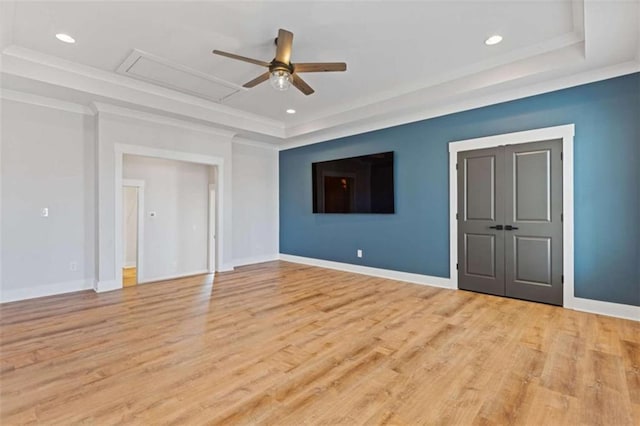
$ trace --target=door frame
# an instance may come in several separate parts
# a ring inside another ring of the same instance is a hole
[[[458,273],[457,269],[458,259],[458,221],[456,217],[458,211],[457,156],[459,152],[472,150],[556,139],[561,139],[563,158],[562,164],[563,196],[563,271],[564,278],[563,289],[563,307],[570,308],[576,307],[576,303],[574,291],[574,223],[573,180],[573,149],[575,130],[575,124],[569,124],[558,126],[550,127],[450,142],[449,147],[449,181],[450,245],[450,279],[452,288],[458,288]]]
[[[136,179],[122,179],[122,187],[135,187],[137,190],[137,225],[136,258],[136,284],[140,283],[143,278],[144,232],[144,195],[145,181]],[[122,214],[124,212],[124,208],[121,211]]]
[[[115,228],[114,243],[115,258],[114,267],[115,284],[108,290],[122,289],[123,244],[122,237],[122,197],[123,165],[125,155],[133,155],[201,164],[215,166],[214,170],[216,186],[217,224],[225,224],[223,216],[224,208],[224,158],[156,148],[139,145],[120,144],[116,143],[114,147],[115,154],[114,163],[114,188],[115,192],[114,213]],[[216,255],[218,259],[224,259],[224,226],[218,226],[216,232]],[[139,277],[137,283],[142,283]],[[220,271],[220,263],[217,267]]]

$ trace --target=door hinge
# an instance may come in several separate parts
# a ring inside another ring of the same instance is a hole
[[[456,266],[456,270],[460,269],[459,268],[459,264],[457,262]]]
[[[561,275],[561,283],[564,283],[564,275]]]
[[[456,163],[456,170],[458,170],[458,163]]]
[[[563,152],[560,152],[560,159],[562,162],[563,158]]]
[[[560,218],[562,223],[563,221],[563,214],[562,212],[560,216],[562,216]]]
[[[457,212],[456,214],[456,220],[460,219],[459,218],[459,214]]]

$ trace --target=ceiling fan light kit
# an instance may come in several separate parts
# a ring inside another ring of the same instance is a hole
[[[280,28],[276,42],[276,53],[275,57],[271,62],[267,62],[246,57],[214,49],[213,53],[218,55],[268,68],[268,71],[243,85],[246,88],[251,88],[267,80],[269,80],[272,87],[280,91],[285,91],[292,85],[306,95],[314,94],[314,90],[297,74],[307,72],[333,72],[346,71],[346,63],[341,62],[333,63],[301,63],[295,64],[290,61],[293,37],[293,33]]]
[[[270,73],[269,80],[273,88],[279,91],[285,91],[289,89],[293,80],[291,75],[288,71],[284,70],[275,70]]]

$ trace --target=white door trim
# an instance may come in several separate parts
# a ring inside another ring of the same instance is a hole
[[[574,218],[573,185],[573,148],[575,129],[575,124],[564,125],[466,140],[449,142],[449,176],[450,188],[449,192],[450,210],[450,275],[453,288],[458,288],[458,272],[456,266],[458,262],[458,242],[456,213],[458,213],[458,202],[457,191],[458,185],[456,167],[458,152],[478,149],[556,139],[562,139],[563,162],[562,166],[563,174],[563,272],[564,276],[563,295],[563,307],[575,309],[576,305],[574,289]]]
[[[140,283],[143,279],[144,265],[143,261],[144,253],[144,208],[144,192],[145,184],[144,180],[130,179],[122,179],[122,187],[133,187],[137,188],[137,234],[136,251],[137,249],[136,258],[136,281]]]
[[[138,145],[121,144],[115,143],[114,147],[115,153],[114,165],[115,173],[115,202],[114,211],[115,226],[114,245],[115,255],[114,270],[115,281],[109,290],[114,290],[122,287],[123,246],[122,235],[122,210],[123,162],[125,154],[181,161],[207,165],[216,166],[216,173],[218,224],[224,224],[223,218],[224,184],[224,159],[220,157],[147,147]],[[219,259],[223,259],[223,234],[224,226],[219,226],[217,232],[216,245],[216,252]],[[139,278],[137,282],[143,282]]]

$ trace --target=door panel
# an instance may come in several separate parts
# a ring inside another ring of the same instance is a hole
[[[505,146],[505,187],[507,188],[505,196],[506,219],[505,226],[505,292],[507,296],[553,304],[562,305],[562,185],[561,140],[547,141]]]
[[[494,278],[496,274],[495,257],[495,235],[487,235],[465,234],[465,245],[466,271],[468,275],[473,275]]]
[[[513,153],[513,170],[515,190],[514,204],[514,221],[550,221],[550,210],[551,198],[550,189],[551,185],[550,166],[550,150],[540,150],[542,151],[522,152]]]
[[[551,238],[528,237],[513,235],[514,243],[513,245],[514,249],[512,256],[515,261],[515,266],[514,279],[518,282],[540,285],[551,286]]]
[[[495,220],[495,212],[496,208],[495,203],[495,163],[496,159],[495,155],[488,155],[472,158],[467,158],[464,163],[466,168],[465,179],[466,180],[465,195],[466,199],[464,211],[466,220],[486,220],[491,221]]]
[[[498,177],[504,174],[504,162],[500,147],[458,153],[458,203],[459,209],[458,232],[458,280],[459,288],[504,296],[504,242],[503,231],[491,228],[504,222],[504,195],[503,180]]]

